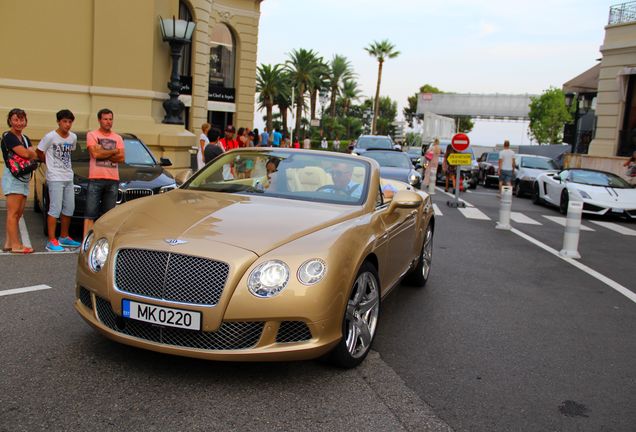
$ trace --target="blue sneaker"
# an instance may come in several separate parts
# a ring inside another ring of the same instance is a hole
[[[69,237],[60,237],[59,240],[59,244],[62,246],[74,248],[78,247],[82,244],[81,243],[76,241]]]
[[[46,250],[53,252],[63,252],[64,250],[65,249],[61,246],[60,245],[57,240],[54,239],[54,240],[48,242],[46,246]]]

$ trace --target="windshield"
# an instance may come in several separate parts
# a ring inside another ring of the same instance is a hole
[[[356,147],[362,149],[376,148],[387,149],[393,149],[393,144],[390,138],[383,136],[364,136],[359,138],[356,144]]]
[[[324,152],[292,152],[273,150],[248,151],[248,150],[225,153],[201,170],[181,188],[185,189],[214,192],[252,194],[307,201],[354,205],[361,205],[366,199],[370,174],[370,165],[366,161],[330,155]]]
[[[125,154],[125,164],[148,165],[155,165],[156,161],[145,146],[138,140],[133,138],[132,138],[124,138]],[[89,162],[90,156],[86,146],[87,145],[85,137],[78,137],[78,140],[76,148],[72,154],[72,162]]]
[[[521,157],[521,167],[526,168],[532,169],[547,170],[558,170],[556,163],[551,159],[547,159],[536,157]]]
[[[446,151],[446,150],[450,145],[450,143],[444,143],[440,144],[440,160],[442,160]],[[468,147],[470,148],[458,153],[466,153],[471,154],[471,158],[474,162],[475,156],[474,152],[473,147]],[[497,154],[498,156],[498,153],[494,153]]]
[[[488,153],[487,155],[486,162],[493,163],[498,163],[499,155],[499,153],[495,152],[493,153]]]
[[[364,156],[376,160],[381,167],[390,167],[405,168],[409,169],[412,168],[412,164],[410,160],[407,155],[401,152],[390,151],[392,152],[384,151],[369,151],[364,153]]]
[[[421,156],[421,149],[418,147],[411,147],[406,150],[406,153],[410,156]]]
[[[573,170],[570,175],[570,180],[575,183],[579,183],[594,186],[621,188],[632,188],[625,180],[613,174],[595,171]]]

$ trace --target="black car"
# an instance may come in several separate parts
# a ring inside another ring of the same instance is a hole
[[[421,160],[423,155],[422,152],[422,148],[420,147],[409,147],[401,149],[409,156],[409,157],[413,165],[417,169],[418,165],[420,168],[422,165]]]
[[[393,150],[368,149],[363,156],[376,160],[380,166],[380,173],[381,177],[405,182],[418,189],[420,188],[422,180],[421,174],[415,170],[409,157],[404,152]]]
[[[369,149],[376,149],[393,150],[395,145],[393,141],[390,136],[370,135],[362,135],[356,140],[356,144],[353,150],[353,152],[360,155],[367,151]]]
[[[498,172],[498,168],[499,152],[487,152],[482,154],[478,160],[479,168],[479,183],[486,187],[490,185],[497,185],[499,181]]]
[[[152,195],[166,192],[177,187],[175,180],[169,172],[165,171],[163,167],[172,165],[169,159],[162,158],[158,162],[142,141],[133,134],[121,134],[125,147],[125,162],[119,164],[120,183],[117,199],[117,204]],[[76,148],[71,157],[74,173],[75,207],[73,221],[83,220],[85,208],[88,181],[89,155],[86,145],[86,132],[76,132],[78,140]],[[45,235],[47,230],[46,219],[49,204],[48,191],[46,183],[46,164],[40,164],[33,177],[34,181],[34,210],[43,214]]]
[[[462,165],[460,168],[460,172],[465,181],[467,181],[470,188],[475,189],[478,183],[478,179],[479,171],[473,148],[471,146],[466,150],[459,153],[466,153],[471,154],[471,165]],[[444,156],[447,148],[450,144],[450,140],[442,140],[440,143],[440,155],[438,161],[438,167],[436,175],[436,184],[445,184],[445,174],[443,167]]]

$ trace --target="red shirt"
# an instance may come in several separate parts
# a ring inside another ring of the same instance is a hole
[[[240,147],[239,146],[238,141],[235,139],[228,140],[224,137],[219,140],[226,152],[227,151]]]

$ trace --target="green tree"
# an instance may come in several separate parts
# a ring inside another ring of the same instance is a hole
[[[361,91],[358,87],[358,83],[352,79],[344,80],[340,89],[341,100],[343,108],[343,115],[347,116],[352,103],[358,99],[361,95]]]
[[[316,69],[310,82],[308,88],[310,96],[310,118],[312,119],[316,118],[316,107],[319,92],[328,92],[329,86],[329,65],[323,61],[321,57],[320,62],[320,67]]]
[[[374,111],[371,130],[373,135],[376,133],[376,124],[380,108],[379,104],[380,98],[380,90],[383,64],[386,59],[395,58],[401,53],[395,50],[395,46],[386,39],[379,42],[372,42],[369,46],[364,48],[369,54],[377,59],[378,63],[378,72],[376,90],[374,102]]]
[[[331,117],[335,117],[336,113],[336,99],[340,92],[340,85],[344,83],[344,81],[352,79],[354,75],[351,65],[345,56],[336,54],[330,62],[328,76],[331,95]]]
[[[540,144],[561,144],[563,137],[563,125],[572,121],[572,117],[565,103],[565,95],[561,89],[551,87],[537,97],[531,97],[529,117],[530,119],[528,135]]]
[[[272,124],[273,106],[281,93],[287,91],[288,87],[285,82],[282,66],[277,64],[273,66],[268,64],[261,64],[257,69],[256,86],[256,90],[259,94],[259,110],[266,109],[266,125],[268,130],[272,131]]]
[[[289,59],[286,63],[286,69],[288,70],[290,79],[295,92],[296,114],[296,119],[295,131],[300,132],[301,121],[302,117],[302,112],[305,105],[304,100],[306,93],[315,79],[316,74],[321,70],[323,62],[321,57],[314,51],[301,48],[292,51],[289,55]]]

